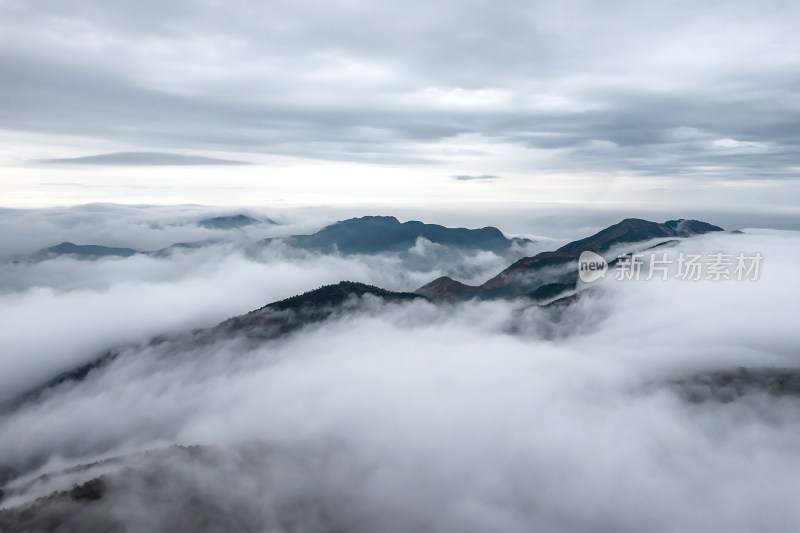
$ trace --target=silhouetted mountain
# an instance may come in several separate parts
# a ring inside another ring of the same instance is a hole
[[[577,270],[571,266],[583,251],[602,253],[619,244],[641,242],[662,237],[685,237],[715,231],[725,231],[721,228],[704,222],[693,220],[672,220],[661,224],[639,219],[626,219],[593,235],[567,244],[554,251],[542,252],[532,257],[522,258],[479,287],[457,286],[454,280],[447,281],[439,279],[418,289],[416,293],[428,295],[432,299],[442,298],[457,299],[476,297],[505,297],[532,294],[538,299],[557,286],[565,286],[567,290],[574,288],[577,281]],[[555,286],[541,293],[535,292],[541,287],[551,285]],[[667,245],[674,242],[667,241],[656,246]]]
[[[478,229],[450,228],[434,224],[427,224],[417,221],[399,222],[397,218],[389,216],[366,216],[346,220],[330,225],[311,235],[296,235],[282,239],[285,243],[294,247],[326,253],[338,252],[344,254],[371,254],[390,251],[404,251],[414,246],[418,238],[422,237],[434,243],[454,248],[495,251],[507,250],[514,242],[521,243],[531,242],[526,239],[507,239],[499,229],[492,227],[486,227]],[[269,243],[273,239],[267,239],[261,243]]]
[[[608,250],[615,244],[630,242],[638,242],[661,237],[684,237],[716,231],[725,231],[721,228],[704,222],[693,220],[671,220],[661,224],[640,219],[630,218],[607,228],[589,237],[572,242],[558,249],[557,252],[575,253],[579,254],[583,251],[592,251],[598,253]]]
[[[775,368],[771,367],[755,368],[740,368],[715,371],[687,376],[670,382],[686,400],[697,403],[714,401],[728,403],[743,397],[748,394],[768,394],[774,396],[788,396],[800,398],[800,368]]]
[[[418,294],[391,291],[359,282],[343,281],[336,284],[324,286],[317,289],[270,304],[245,316],[260,312],[265,309],[280,311],[289,310],[298,310],[306,308],[318,308],[322,306],[333,306],[340,305],[350,298],[355,297],[361,297],[367,294],[379,297],[386,301],[406,301],[420,298]]]
[[[222,216],[202,219],[197,222],[198,225],[208,229],[233,229],[240,228],[255,224],[264,223],[275,225],[276,222],[268,218],[260,220],[241,214],[237,215],[229,216]]]
[[[374,286],[356,282],[344,281],[336,284],[324,286],[308,292],[269,304],[253,311],[228,319],[211,328],[199,329],[184,334],[158,336],[149,341],[148,346],[162,346],[171,345],[167,351],[176,354],[184,353],[188,348],[215,342],[221,339],[237,336],[249,339],[257,343],[287,335],[304,327],[356,309],[362,304],[364,296],[372,296],[386,302],[407,302],[413,300],[428,300],[422,295],[411,293],[390,291]],[[60,386],[82,381],[93,372],[102,370],[106,366],[125,354],[125,346],[106,351],[87,363],[57,375],[46,382],[0,405],[0,414],[11,412],[25,404],[37,400],[43,395]],[[3,480],[2,468],[0,468],[0,484]]]
[[[378,287],[356,282],[343,281],[337,284],[326,286],[267,305],[261,308],[225,321],[211,331],[212,336],[219,331],[236,334],[241,334],[260,339],[278,337],[312,323],[322,321],[337,313],[348,309],[348,305],[357,306],[365,295],[375,296],[387,302],[402,302],[425,298],[419,294],[389,291]]]
[[[533,257],[521,259],[481,286],[485,289],[502,289],[527,277],[529,282],[532,274],[546,267],[563,267],[576,260],[580,253],[587,251],[602,253],[619,244],[640,242],[662,237],[683,237],[715,231],[725,231],[721,228],[704,222],[689,220],[674,220],[661,224],[639,219],[626,219],[589,237],[568,243],[554,252],[543,252]],[[577,272],[573,269],[556,272],[556,279],[546,282],[567,283],[574,282],[577,278]],[[564,282],[563,274],[569,276]]]
[[[627,219],[590,237],[570,243],[553,252],[545,252],[518,261],[479,287],[470,286],[447,277],[441,277],[412,293],[394,292],[361,283],[345,281],[270,304],[249,313],[226,320],[215,327],[196,331],[180,336],[164,336],[153,339],[150,344],[174,343],[176,354],[188,343],[209,343],[222,336],[240,335],[258,342],[279,337],[357,307],[367,295],[389,302],[402,302],[420,298],[434,300],[519,296],[526,295],[537,301],[550,300],[575,288],[578,271],[570,265],[583,250],[604,251],[614,244],[647,240],[657,237],[684,236],[722,229],[699,221],[671,221],[661,224],[635,219]],[[441,241],[461,243],[498,242],[497,237],[509,243],[495,227],[479,230],[453,229],[419,223],[400,224],[394,217],[366,217],[336,224],[308,237],[322,236],[349,236],[339,242],[356,247],[357,228],[366,227],[374,229],[365,240],[376,246],[382,228],[406,227],[430,232],[426,235],[439,235]],[[110,350],[86,364],[56,376],[46,383],[0,406],[0,410],[7,411],[36,398],[43,393],[65,383],[81,381],[94,371],[113,361],[122,353],[118,350]],[[137,251],[124,248],[118,249],[99,246],[79,246],[69,243],[50,248],[66,253],[77,248],[89,257],[96,253],[133,255]],[[394,242],[409,242],[407,234],[402,231]],[[670,245],[669,240],[660,245]]]
[[[129,257],[139,252],[137,250],[129,248],[119,248],[96,245],[79,245],[69,242],[62,242],[60,244],[40,250],[29,258],[36,261],[63,255],[70,255],[80,259],[93,259],[110,256]]]

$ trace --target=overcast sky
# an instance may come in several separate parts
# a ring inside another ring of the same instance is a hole
[[[0,137],[1,205],[44,205],[99,201],[173,203],[468,202],[487,201],[725,205],[733,209],[793,211],[800,202],[800,48],[797,33],[800,5],[791,1],[535,2],[442,1],[432,2],[278,1],[0,0]]]

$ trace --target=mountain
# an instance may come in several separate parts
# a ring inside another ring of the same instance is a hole
[[[413,293],[389,291],[375,286],[349,281],[343,281],[333,285],[324,286],[308,292],[269,304],[261,308],[225,321],[209,332],[214,336],[221,331],[230,334],[243,334],[260,340],[282,336],[312,323],[325,320],[337,313],[353,309],[360,304],[366,295],[379,298],[386,302],[405,302],[417,299],[428,299],[421,295]]]
[[[296,235],[280,239],[267,239],[260,241],[261,246],[279,240],[293,247],[325,253],[360,254],[372,254],[394,251],[408,251],[420,237],[451,248],[466,250],[482,250],[498,252],[509,250],[514,244],[523,245],[532,241],[519,238],[506,238],[498,228],[486,227],[478,229],[452,228],[415,221],[400,223],[397,218],[389,216],[366,216],[346,220],[330,225],[311,235]],[[14,262],[38,262],[67,254],[82,259],[97,259],[105,257],[128,257],[140,253],[160,258],[168,257],[177,250],[197,249],[220,241],[204,240],[203,241],[176,243],[156,251],[142,251],[130,248],[115,248],[98,245],[79,245],[68,242],[45,248],[31,255],[16,258]],[[196,224],[208,229],[231,230],[258,224],[278,224],[270,219],[259,220],[242,214],[201,219]]]
[[[683,237],[725,230],[709,223],[693,220],[671,220],[664,223],[658,223],[640,219],[629,218],[585,238],[571,242],[553,251],[542,252],[532,257],[522,258],[478,287],[467,286],[449,278],[439,278],[415,291],[432,299],[467,299],[475,296],[486,297],[509,297],[527,295],[537,300],[553,296],[574,288],[577,281],[577,270],[571,266],[583,251],[603,253],[620,244],[641,242],[658,238]],[[661,245],[675,242],[667,241]]]
[[[34,260],[42,260],[63,255],[70,255],[80,259],[93,259],[112,256],[123,257],[129,257],[139,252],[135,249],[110,247],[98,245],[79,245],[69,242],[61,242],[63,243],[40,250],[30,257]]]
[[[189,344],[210,343],[222,336],[241,336],[259,342],[291,333],[308,325],[357,308],[368,295],[389,302],[405,302],[417,299],[436,301],[458,299],[527,296],[540,303],[552,299],[575,288],[577,272],[571,265],[583,250],[602,252],[617,244],[642,241],[660,237],[683,237],[722,229],[707,223],[690,220],[674,220],[662,224],[636,219],[626,219],[587,238],[572,242],[552,252],[545,252],[519,260],[480,286],[470,286],[447,277],[441,277],[411,293],[390,291],[362,283],[344,281],[272,303],[243,315],[231,318],[214,327],[175,336],[161,336],[150,341],[149,345],[174,344],[176,353]],[[337,237],[336,246],[343,245],[346,251],[358,248],[358,228],[371,228],[365,234],[363,248],[375,249],[380,246],[379,237],[389,227],[390,238],[387,246],[413,242],[411,235],[435,238],[440,242],[455,243],[468,246],[510,243],[496,228],[485,228],[478,230],[454,229],[414,222],[400,223],[395,217],[364,217],[340,222],[309,236],[310,243],[321,246]],[[80,381],[120,356],[125,350],[113,349],[76,368],[55,377],[40,386],[0,406],[0,412],[7,412],[64,383]],[[61,253],[81,253],[85,256],[135,254],[137,250],[90,245],[85,246],[63,243],[45,250],[55,250]],[[675,244],[673,239],[658,244],[663,245]]]
[[[88,362],[56,376],[36,387],[0,404],[0,416],[12,416],[17,411],[43,398],[79,385],[86,380],[96,379],[111,365],[126,361],[133,353],[139,358],[143,352],[158,353],[165,357],[178,360],[183,357],[189,357],[199,349],[206,349],[223,340],[236,338],[243,352],[256,348],[264,342],[295,333],[310,325],[350,313],[368,304],[367,300],[373,298],[388,302],[402,303],[416,300],[427,301],[425,297],[414,293],[396,292],[357,282],[343,281],[275,302],[245,314],[228,319],[214,327],[196,330],[179,334],[159,336],[140,346],[118,346],[98,355]],[[24,473],[40,467],[45,463],[47,456],[31,456],[26,464],[8,463],[0,456],[0,487]]]
[[[716,231],[724,231],[723,229],[705,222],[693,220],[671,220],[661,224],[641,219],[629,218],[609,227],[589,237],[572,242],[558,249],[557,252],[574,253],[579,254],[586,250],[600,253],[607,250],[616,244],[628,242],[638,242],[661,237],[684,237]]]
[[[85,245],[80,245],[69,242],[63,242],[57,245],[42,249],[29,256],[16,260],[40,261],[63,255],[69,255],[81,259],[97,259],[103,257],[129,257],[138,253],[145,253],[159,257],[167,256],[173,249],[186,248],[198,248],[216,241],[205,241],[186,243],[176,243],[163,249],[151,252],[144,252],[135,249],[122,247],[111,247],[93,244]],[[269,219],[260,220],[241,214],[231,216],[223,216],[204,219],[197,221],[197,225],[209,229],[236,229],[259,223],[273,224],[277,223]]]
[[[153,251],[143,251],[130,248],[117,248],[98,245],[78,245],[68,242],[42,249],[30,255],[17,257],[12,260],[14,263],[35,262],[43,261],[61,256],[71,256],[83,260],[96,260],[108,257],[120,257],[124,258],[139,254],[157,258],[167,258],[177,251],[199,249],[220,242],[219,240],[206,240],[191,242],[181,242]]]
[[[276,225],[277,223],[269,218],[260,220],[241,214],[229,216],[221,216],[202,219],[197,221],[197,225],[209,229],[223,229],[223,230],[240,228],[261,223]]]
[[[62,256],[70,256],[82,260],[96,260],[108,257],[126,258],[138,254],[142,254],[158,258],[168,257],[177,250],[188,249],[195,249],[212,244],[217,241],[208,240],[191,243],[177,243],[158,250],[149,252],[128,248],[109,247],[100,245],[79,245],[69,242],[63,242],[57,245],[45,248],[27,256],[20,256],[13,259],[13,263],[38,262],[56,258]]]
[[[458,295],[460,297],[477,295],[480,291],[479,287],[470,286],[455,280],[447,276],[442,276],[420,288],[415,293],[424,296],[434,301],[449,299],[454,296]]]
[[[453,248],[477,250],[500,251],[506,250],[515,243],[523,244],[530,241],[526,239],[506,238],[500,230],[494,227],[486,227],[478,229],[450,228],[434,224],[427,224],[417,221],[400,222],[397,218],[390,216],[363,216],[334,223],[311,235],[295,235],[281,240],[293,247],[326,253],[359,254],[372,254],[390,251],[404,251],[414,246],[418,238],[422,237],[432,242]],[[262,244],[269,244],[274,239],[265,239]]]
[[[259,313],[264,310],[281,311],[291,310],[298,311],[310,308],[318,309],[322,306],[338,306],[355,297],[362,297],[366,295],[372,295],[391,302],[404,301],[419,299],[419,295],[412,293],[391,291],[363,283],[348,281],[343,281],[336,284],[324,286],[314,290],[269,304],[262,308],[242,316],[248,316]]]
[[[177,335],[164,335],[153,338],[146,345],[152,347],[159,346],[176,355],[200,345],[209,345],[223,338],[242,337],[256,344],[292,333],[309,325],[355,310],[364,303],[365,297],[374,297],[386,302],[400,303],[415,300],[428,300],[424,296],[413,293],[391,291],[367,284],[349,281],[343,281],[336,284],[324,286],[293,297],[271,303],[253,311],[226,320],[211,328],[200,329]],[[0,404],[0,415],[9,413],[60,386],[82,381],[93,372],[101,371],[105,366],[124,356],[127,347],[117,347],[106,351],[87,363],[58,375],[39,386],[10,400]],[[0,466],[0,484],[5,475]]]

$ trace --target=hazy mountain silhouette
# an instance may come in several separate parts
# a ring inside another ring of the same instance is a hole
[[[43,249],[30,256],[31,260],[37,261],[59,256],[66,255],[74,256],[79,259],[95,259],[103,257],[115,256],[120,257],[129,257],[140,252],[131,248],[117,247],[112,247],[97,245],[80,245],[69,242],[62,242],[63,243]]]
[[[243,214],[236,214],[238,215],[212,217],[202,219],[197,221],[197,225],[209,229],[220,229],[224,230],[240,228],[252,225],[263,223],[272,225],[276,225],[276,222],[268,218],[260,220]]]
[[[258,343],[290,334],[312,324],[324,321],[336,315],[354,311],[362,304],[365,297],[374,297],[386,302],[406,302],[414,300],[427,300],[424,296],[414,293],[390,291],[371,285],[349,281],[343,281],[336,284],[324,286],[293,297],[271,303],[250,312],[226,320],[211,328],[197,329],[180,335],[164,335],[155,337],[146,344],[151,347],[160,346],[170,352],[178,354],[196,346],[215,342],[223,338],[242,337],[254,343]],[[100,371],[125,353],[127,346],[111,348],[85,364],[57,375],[43,384],[0,405],[0,414],[11,412],[60,386],[82,381],[93,372]],[[0,483],[3,482],[4,475],[0,464]]]
[[[295,235],[281,240],[292,247],[327,253],[358,254],[372,254],[390,251],[404,251],[412,247],[420,237],[437,244],[460,249],[499,251],[506,250],[515,243],[522,244],[530,242],[528,239],[508,238],[496,227],[486,227],[478,229],[452,228],[415,221],[400,223],[398,219],[392,216],[363,216],[334,223],[311,235]],[[274,239],[267,239],[261,243],[268,244]]]

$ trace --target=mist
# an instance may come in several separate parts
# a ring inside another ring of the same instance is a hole
[[[6,290],[0,295],[3,347],[0,391],[6,400],[113,347],[119,355],[81,381],[64,383],[0,415],[0,467],[8,479],[0,505],[9,509],[102,475],[110,495],[76,514],[83,531],[110,530],[124,523],[133,531],[264,531],[296,528],[309,531],[795,531],[800,525],[796,469],[800,463],[800,398],[747,387],[724,401],[711,394],[688,400],[684,383],[694,376],[740,368],[797,368],[796,277],[800,232],[750,229],[743,234],[708,234],[683,240],[669,252],[760,252],[765,258],[758,281],[614,281],[612,272],[568,306],[540,307],[524,299],[434,304],[423,299],[390,304],[370,295],[352,301],[331,318],[281,337],[257,343],[244,332],[202,340],[191,331],[326,283],[349,279],[409,292],[460,264],[463,282],[483,282],[509,264],[494,254],[457,254],[420,241],[409,253],[346,257],[314,254],[272,246],[253,252],[239,236],[224,243],[163,258],[139,256],[92,261],[58,258],[23,268],[5,263]],[[197,505],[194,517],[180,510]]]
[[[552,240],[511,247],[506,253],[455,250],[421,239],[406,252],[372,255],[319,254],[289,247],[278,241],[264,246],[260,240],[319,230],[327,218],[295,212],[278,217],[280,225],[256,225],[230,231],[200,229],[194,222],[208,216],[227,213],[194,207],[168,208],[109,206],[87,206],[83,209],[24,211],[3,221],[11,240],[10,249],[15,249],[14,241],[26,243],[15,250],[31,253],[67,238],[82,244],[131,247],[148,252],[179,242],[201,242],[199,248],[180,248],[158,255],[137,254],[127,258],[113,257],[84,260],[68,255],[33,262],[17,252],[0,262],[0,320],[7,326],[2,333],[6,357],[0,358],[0,400],[9,398],[57,374],[96,358],[101,352],[119,344],[143,342],[157,335],[211,326],[220,321],[322,285],[353,279],[394,290],[411,291],[444,274],[469,282],[479,282],[515,260],[552,245]],[[267,218],[264,214],[253,213],[254,217]]]

